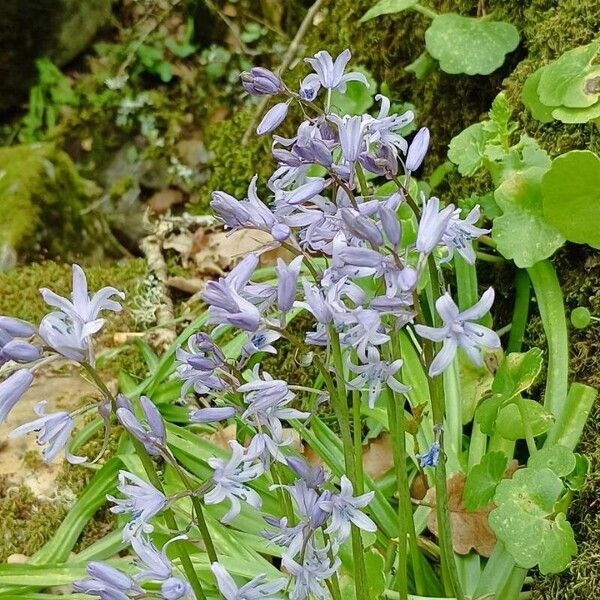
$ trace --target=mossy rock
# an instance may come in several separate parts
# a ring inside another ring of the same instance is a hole
[[[71,259],[86,253],[98,256],[102,251],[102,228],[94,215],[84,213],[83,209],[88,205],[95,192],[95,185],[79,176],[73,163],[67,154],[50,144],[33,144],[0,148],[0,271],[14,266],[17,258],[29,259],[44,255],[51,258],[60,256]]]
[[[13,106],[21,100],[36,77],[35,59],[48,55],[58,66],[66,64],[87,47],[100,27],[110,18],[112,0],[3,0],[0,4],[0,112]]]

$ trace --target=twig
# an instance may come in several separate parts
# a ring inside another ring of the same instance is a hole
[[[154,233],[144,238],[140,243],[140,247],[146,257],[149,270],[154,273],[158,281],[157,287],[159,288],[161,300],[156,312],[156,316],[158,327],[154,332],[154,346],[166,348],[176,339],[176,329],[166,324],[174,322],[173,304],[166,281],[168,277],[167,266],[162,253],[162,239],[158,230]]]
[[[301,42],[321,5],[324,0],[316,0],[308,11],[297,32],[284,56],[280,65],[276,71],[279,76],[289,67],[297,52]],[[264,96],[256,110],[251,121],[248,126],[242,138],[242,145],[246,145],[269,101],[269,96]]]

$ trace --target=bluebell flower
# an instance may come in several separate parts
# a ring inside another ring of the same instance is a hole
[[[347,82],[352,81],[357,81],[369,88],[369,84],[364,75],[358,72],[350,72],[344,75],[344,70],[351,57],[350,50],[346,49],[334,61],[328,51],[320,51],[315,54],[313,58],[305,58],[305,62],[311,65],[315,72],[305,77],[300,86],[301,91],[300,96],[311,101],[316,95],[321,86],[330,90],[335,90],[343,94],[345,92]]]
[[[164,581],[161,586],[161,598],[164,600],[172,600],[195,599],[192,588],[188,582],[176,577],[171,577]]]
[[[304,544],[307,531],[306,524],[301,522],[293,526],[289,526],[287,517],[283,517],[279,519],[265,514],[264,519],[275,530],[266,530],[260,533],[263,537],[278,546],[286,549],[284,553],[288,557],[293,558],[300,553]]]
[[[145,427],[138,419],[133,411],[129,408],[122,407],[117,409],[117,416],[120,422],[130,434],[143,444],[146,451],[151,455],[159,455],[164,450],[166,443],[166,433],[164,423],[159,411],[151,400],[145,396],[140,396],[140,402],[144,416],[147,422],[148,427]]]
[[[329,556],[330,544],[321,549],[316,549],[312,543],[308,543],[302,565],[285,554],[282,558],[282,565],[294,579],[294,587],[289,595],[290,600],[306,600],[313,597],[319,600],[329,600],[330,596],[325,586],[325,581],[333,576],[337,571],[341,563],[340,559],[336,557],[332,560]]]
[[[212,390],[222,390],[226,388],[226,384],[220,375],[220,369],[225,366],[225,357],[208,334],[201,332],[188,338],[188,352],[181,347],[176,348],[176,357],[180,364],[177,367],[177,374],[183,381],[181,396],[185,397],[191,387],[197,394],[204,394]]]
[[[271,233],[276,240],[283,241],[289,237],[290,233],[289,227],[278,221],[273,213],[259,198],[256,187],[257,177],[256,174],[250,182],[247,193],[247,198],[241,201],[222,191],[212,192],[210,205],[216,215],[227,227],[233,231],[243,228],[254,228]]]
[[[365,131],[363,124],[362,117],[358,116],[347,116],[341,117],[333,114],[328,116],[329,120],[336,124],[338,131],[342,154],[345,160],[351,165],[357,161],[362,148],[364,147],[364,135]]]
[[[9,437],[15,437],[32,432],[40,432],[37,440],[38,444],[47,446],[42,452],[43,462],[50,463],[64,448],[67,461],[73,464],[79,464],[86,461],[86,457],[73,456],[68,449],[68,445],[70,437],[74,424],[72,417],[67,412],[61,411],[54,413],[46,414],[47,401],[41,401],[36,404],[33,411],[40,417],[33,421],[22,425],[18,427],[9,434]]]
[[[259,135],[264,135],[272,132],[284,121],[287,115],[290,101],[287,101],[278,103],[271,108],[265,115],[257,127],[256,132]]]
[[[476,255],[471,243],[491,230],[478,227],[475,225],[479,220],[481,215],[479,206],[477,204],[469,213],[465,219],[460,219],[460,209],[455,210],[448,223],[441,240],[448,250],[448,256],[444,258],[441,262],[445,262],[451,260],[455,250],[462,256],[464,260],[470,264],[474,264],[476,259]]]
[[[398,381],[394,376],[401,368],[403,363],[402,359],[398,359],[392,362],[382,361],[378,349],[373,346],[369,346],[367,350],[367,361],[359,365],[355,365],[348,358],[347,365],[350,371],[358,374],[357,377],[347,382],[347,386],[352,389],[363,390],[368,390],[368,406],[374,409],[375,403],[381,392],[383,385],[386,385],[397,393],[406,394],[411,390],[410,386],[405,385]]]
[[[27,369],[22,368],[16,371],[7,377],[4,381],[0,382],[0,424],[5,421],[9,413],[21,397],[29,388],[33,380],[33,374]]]
[[[275,200],[276,206],[280,211],[282,206],[295,205],[302,204],[313,199],[321,193],[327,184],[326,180],[320,177],[310,179],[304,183],[293,189],[286,191],[278,188],[275,192]]]
[[[182,535],[176,536],[168,540],[159,551],[150,538],[141,534],[131,537],[131,545],[139,560],[137,566],[141,568],[141,572],[134,576],[135,581],[167,581],[172,577],[173,567],[166,553],[169,545],[180,540],[188,539],[186,535]]]
[[[340,481],[340,494],[333,494],[329,499],[319,501],[320,507],[325,511],[331,513],[331,523],[326,530],[327,533],[333,533],[337,534],[337,539],[340,544],[349,537],[352,524],[365,531],[372,532],[377,531],[377,526],[371,519],[360,510],[366,507],[371,501],[374,496],[373,491],[354,497],[352,483],[344,474]]]
[[[260,325],[261,315],[258,309],[250,302],[240,295],[241,290],[248,282],[258,264],[258,255],[250,254],[241,261],[227,276],[208,283],[202,295],[202,299],[209,305],[208,314],[208,322],[214,324],[229,324],[247,331],[256,331]]]
[[[143,590],[139,587],[131,577],[108,564],[103,562],[91,561],[86,568],[89,578],[73,582],[73,587],[74,591],[79,592],[98,597],[102,600],[128,600],[130,593],[143,594]]]
[[[348,324],[346,328],[340,335],[340,342],[344,347],[356,350],[358,356],[363,362],[367,362],[367,351],[369,347],[383,344],[388,342],[390,338],[388,334],[384,332],[381,321],[381,316],[377,311],[368,309],[359,308],[349,313],[347,318]]]
[[[422,468],[427,467],[436,467],[439,461],[440,449],[440,443],[435,440],[429,448],[425,453],[417,454],[416,453],[416,457],[419,461],[419,463]]]
[[[390,115],[391,104],[389,98],[378,93],[374,98],[382,103],[377,117],[372,117],[368,115],[363,116],[365,132],[365,141],[369,148],[373,146],[378,149],[385,148],[396,158],[399,151],[405,153],[409,145],[404,138],[398,131],[402,128],[411,123],[414,118],[414,113],[410,110],[401,115],[394,114]]]
[[[440,374],[450,365],[459,347],[463,349],[471,361],[478,366],[483,366],[483,360],[481,352],[482,348],[495,349],[500,347],[500,339],[494,331],[475,322],[480,319],[488,313],[494,301],[494,288],[489,288],[482,296],[480,300],[471,307],[461,312],[448,292],[436,300],[436,309],[443,322],[441,327],[432,327],[421,325],[415,325],[415,330],[420,336],[435,342],[443,342],[442,348],[430,365],[429,374],[432,377]]]
[[[314,467],[310,466],[304,458],[292,456],[286,458],[286,461],[289,467],[295,474],[303,480],[309,488],[316,489],[323,485],[325,481],[325,474],[322,464]]]
[[[234,580],[224,567],[215,561],[210,567],[216,580],[218,588],[225,600],[276,600],[282,598],[278,594],[286,585],[285,579],[279,578],[267,583],[265,574],[261,574],[256,577],[241,587],[238,587]]]
[[[416,246],[417,251],[425,255],[431,253],[441,241],[446,229],[455,209],[454,205],[450,204],[440,211],[439,204],[439,199],[436,197],[432,197],[428,200],[423,199],[423,209],[420,221],[417,235]]]
[[[217,422],[231,418],[236,415],[236,409],[233,407],[209,407],[211,408],[196,409],[190,410],[190,421],[194,423],[212,423]]]
[[[107,499],[115,504],[110,510],[116,514],[129,514],[131,519],[123,531],[123,540],[129,542],[134,536],[138,536],[142,533],[150,533],[155,529],[149,521],[167,506],[167,499],[164,494],[145,481],[133,474],[126,471],[119,471],[119,484],[117,488],[126,498],[117,498],[107,494]]]
[[[360,214],[357,210],[350,208],[345,208],[340,211],[344,225],[347,231],[360,240],[369,242],[374,246],[379,246],[383,245],[383,235],[375,222],[368,218]]]
[[[233,440],[228,443],[233,451],[229,459],[208,458],[208,464],[214,471],[212,477],[214,488],[203,497],[206,505],[219,504],[226,499],[230,502],[230,509],[221,519],[222,523],[228,524],[238,515],[241,509],[240,498],[258,510],[262,506],[262,500],[257,492],[245,484],[259,477],[264,471],[262,464],[249,465],[242,446]]]
[[[29,338],[35,334],[35,328],[27,322],[19,319],[4,316],[0,316],[0,366],[11,360],[20,363],[27,363],[37,360],[41,355],[41,350],[24,339],[15,339],[18,338]]]
[[[275,331],[267,329],[260,329],[252,334],[248,334],[248,339],[242,348],[241,352],[243,357],[248,358],[256,353],[261,352],[272,354],[277,354],[277,349],[271,344],[281,338],[281,334]]]
[[[280,258],[277,259],[276,273],[277,277],[277,302],[279,310],[286,312],[290,310],[293,306],[296,294],[298,278],[300,273],[303,259],[302,254],[293,259],[288,265]]]
[[[72,291],[70,300],[59,295],[46,288],[41,288],[40,292],[47,305],[57,308],[61,312],[69,316],[71,320],[80,322],[84,325],[92,323],[98,319],[100,311],[107,310],[118,313],[122,308],[120,304],[111,297],[116,296],[124,300],[125,294],[113,287],[103,287],[90,298],[88,291],[87,279],[84,270],[76,263],[72,267]]]
[[[280,77],[268,69],[261,67],[255,67],[241,73],[240,78],[245,91],[254,96],[267,96],[276,94],[284,90],[284,86]]]
[[[425,127],[422,127],[414,137],[408,150],[405,163],[406,169],[409,172],[416,171],[421,165],[427,152],[429,144],[430,136],[429,130]]]

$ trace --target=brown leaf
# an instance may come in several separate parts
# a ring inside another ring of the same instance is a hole
[[[493,502],[473,512],[467,512],[462,499],[465,482],[465,474],[457,473],[448,480],[448,508],[450,512],[450,520],[453,548],[456,553],[463,555],[468,554],[472,549],[482,556],[490,558],[496,542],[496,538],[488,523],[488,515],[494,507]],[[422,503],[432,507],[426,525],[433,534],[438,535],[438,523],[435,509],[436,503],[436,491],[433,487],[428,490]]]
[[[363,453],[363,464],[364,470],[372,479],[378,479],[393,467],[394,464],[392,455],[391,440],[388,433],[383,433],[375,439],[370,442]]]
[[[158,214],[166,213],[172,206],[182,203],[184,198],[182,192],[177,189],[170,188],[155,192],[148,200],[147,203],[152,211]]]

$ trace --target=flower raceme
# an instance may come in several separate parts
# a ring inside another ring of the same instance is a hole
[[[456,253],[472,264],[477,256],[473,244],[488,231],[481,226],[478,206],[465,215],[452,204],[445,205],[437,198],[409,198],[410,181],[425,159],[430,139],[429,131],[422,127],[409,143],[402,131],[415,117],[411,111],[395,115],[389,98],[378,94],[375,114],[336,114],[330,92],[344,93],[349,81],[369,85],[362,73],[345,71],[351,55],[347,49],[335,58],[324,50],[305,60],[314,71],[302,80],[298,92],[288,88],[277,74],[257,66],[242,74],[242,85],[250,96],[278,96],[258,127],[258,134],[272,133],[287,117],[291,103],[300,103],[305,119],[290,138],[273,135],[272,153],[277,165],[264,190],[254,176],[242,201],[219,189],[212,194],[211,207],[227,230],[256,229],[273,237],[264,248],[245,257],[226,275],[208,283],[202,294],[210,332],[195,332],[177,351],[173,376],[181,381],[181,403],[191,403],[188,421],[206,427],[235,418],[238,436],[229,443],[231,453],[208,458],[209,476],[201,486],[186,490],[194,502],[196,520],[201,517],[195,501],[217,508],[222,524],[233,524],[242,510],[256,513],[269,504],[260,497],[266,481],[285,501],[286,514],[264,514],[267,543],[279,545],[285,577],[271,581],[259,574],[242,585],[236,572],[211,559],[213,586],[226,600],[249,600],[287,596],[293,600],[326,599],[341,566],[340,548],[352,536],[353,554],[361,543],[360,531],[376,532],[378,519],[369,507],[375,493],[353,479],[352,469],[333,475],[323,467],[310,467],[300,456],[289,429],[309,432],[319,402],[336,402],[336,410],[345,410],[347,389],[368,409],[379,410],[386,396],[404,410],[405,395],[410,393],[397,345],[409,341],[419,353],[418,337],[442,346],[426,368],[432,378],[449,368],[461,347],[474,364],[482,364],[482,352],[500,346],[496,332],[476,322],[489,313],[495,295],[490,288],[475,305],[461,313],[448,291],[442,295],[433,275],[441,272]],[[138,557],[139,572],[132,577],[104,563],[89,563],[88,578],[74,584],[76,590],[108,600],[142,597],[141,584],[152,580],[163,599],[194,598],[189,573],[179,573],[166,555],[167,545],[183,538],[177,535],[160,549],[152,537],[155,518],[181,496],[171,497],[132,472],[119,472],[119,497],[108,496],[114,513],[126,516],[123,538]],[[43,288],[42,295],[53,311],[42,320],[38,334],[49,348],[94,373],[93,337],[105,324],[100,311],[118,312],[123,294],[109,286],[90,297],[84,272],[75,264],[70,299]],[[135,407],[123,396],[114,397],[101,385],[103,399],[98,409],[107,426],[116,419],[145,453],[176,465],[167,444],[164,420],[151,399],[142,395]],[[315,362],[328,393],[271,376],[260,366],[262,353],[277,354],[282,339],[293,344],[298,361]],[[17,429],[15,434],[38,430],[47,460],[68,446],[74,416],[64,412],[46,414],[42,404],[36,420]],[[27,324],[0,319],[0,362],[35,362],[42,354],[31,341],[37,330]],[[32,382],[32,370],[25,366],[0,383],[0,422]],[[273,282],[256,272],[262,251],[280,249]],[[423,468],[445,460],[439,433],[426,453],[413,457]],[[240,343],[236,357],[215,342],[227,330],[238,330]],[[302,340],[288,325],[301,312],[313,323]],[[342,443],[348,465],[352,465],[351,433],[343,418],[335,426],[348,429]],[[327,91],[323,110],[317,105],[320,91]],[[72,463],[81,460],[66,453]]]

